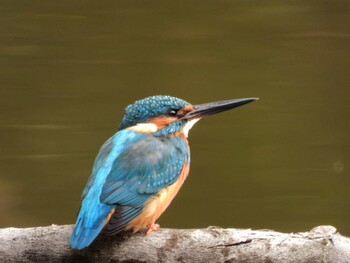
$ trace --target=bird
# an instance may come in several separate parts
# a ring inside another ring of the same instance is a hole
[[[114,235],[120,232],[131,230],[135,233],[142,229],[148,234],[158,229],[159,225],[155,222],[167,208],[182,186],[188,175],[190,163],[190,150],[188,140],[188,132],[196,122],[202,118],[244,105],[257,100],[257,98],[234,99],[195,105],[178,98],[165,95],[156,95],[139,100],[126,107],[124,116],[116,133],[104,143],[99,151],[94,163],[91,175],[82,193],[82,201],[74,228],[69,239],[72,248],[80,250],[90,245],[98,236],[102,232],[108,235]]]

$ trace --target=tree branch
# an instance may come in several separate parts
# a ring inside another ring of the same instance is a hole
[[[101,236],[89,247],[80,251],[71,249],[68,240],[73,225],[65,225],[61,226],[53,225],[47,227],[25,228],[10,228],[0,229],[0,262],[7,262],[136,262],[271,262],[334,262],[341,263],[350,262],[350,238],[340,235],[333,226],[322,226],[316,227],[309,232],[286,234],[268,230],[224,229],[217,227],[210,227],[206,229],[191,229],[187,230],[173,229],[161,229],[146,236],[141,233],[132,235],[127,234],[111,237]]]

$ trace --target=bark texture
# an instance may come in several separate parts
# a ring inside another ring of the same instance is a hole
[[[224,229],[217,227],[211,227],[204,229],[190,229],[186,230],[174,229],[161,229],[146,236],[142,234],[125,234],[113,237],[100,236],[90,247],[80,251],[71,249],[68,240],[73,225],[65,225],[61,226],[53,225],[46,227],[24,228],[10,228],[0,229],[0,262],[131,262],[262,262],[266,263],[279,262],[334,262],[341,263],[350,262],[350,238],[340,235],[333,226],[318,226],[308,232],[288,234],[267,230],[233,229]]]

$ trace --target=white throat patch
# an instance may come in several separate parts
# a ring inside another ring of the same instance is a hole
[[[182,131],[183,131],[183,132],[187,139],[189,131],[193,126],[196,122],[200,120],[200,118],[196,118],[198,119],[193,119],[187,122],[184,127]]]
[[[128,128],[126,129],[132,130],[137,132],[148,133],[153,133],[157,131],[157,126],[155,124],[151,123],[139,123],[136,125]]]
[[[156,125],[152,123],[138,123],[137,125],[126,128],[137,132],[148,133],[153,133],[157,131],[158,130]],[[187,139],[189,131],[193,126],[196,122],[200,120],[200,118],[196,118],[198,119],[193,119],[187,122],[184,126],[182,130]]]

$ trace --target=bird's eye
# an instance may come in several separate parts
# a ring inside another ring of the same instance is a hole
[[[168,115],[174,117],[177,115],[177,110],[173,109],[171,109],[168,111]]]

